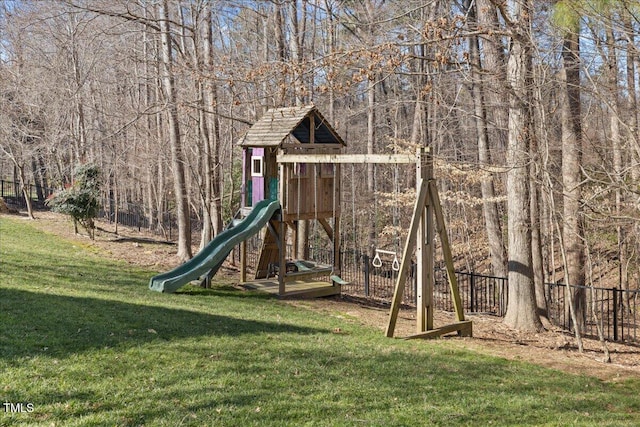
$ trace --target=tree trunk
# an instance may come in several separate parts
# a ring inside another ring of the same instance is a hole
[[[24,170],[24,166],[19,164],[15,163],[19,173],[18,172],[20,183],[20,189],[22,193],[24,198],[28,216],[31,219],[35,219],[33,209],[31,198],[29,192],[27,188]]]
[[[84,82],[80,67],[80,60],[78,50],[78,42],[76,38],[78,30],[77,15],[71,13],[69,22],[66,29],[70,41],[69,52],[73,76],[73,86],[70,94],[74,101],[74,118],[71,126],[74,137],[75,159],[76,163],[82,163],[86,161],[87,147],[87,135],[85,119],[84,102],[82,94]]]
[[[199,190],[202,215],[202,227],[199,251],[203,249],[213,238],[215,234],[213,223],[214,214],[212,210],[213,206],[213,162],[211,150],[213,146],[209,125],[207,96],[205,86],[208,79],[204,79],[205,67],[204,51],[208,42],[206,26],[203,31],[196,21],[193,38],[193,61],[196,67],[196,73],[202,77],[195,80],[195,85],[198,131],[198,164]],[[192,15],[194,20],[200,19],[194,11]],[[209,9],[205,6],[203,13],[208,13]],[[204,52],[200,55],[200,47]]]
[[[638,52],[635,42],[635,33],[632,19],[633,18],[627,3],[625,1],[625,9],[622,13],[624,32],[627,44],[626,55],[626,72],[628,103],[628,109],[630,112],[628,120],[630,151],[631,151],[630,158],[631,179],[634,183],[640,181],[640,130],[638,126],[638,103],[636,91],[636,87]],[[631,232],[634,236],[636,242],[640,242],[640,223],[636,222]],[[635,253],[638,253],[638,243],[636,243]],[[637,210],[639,203],[637,200],[635,206]],[[636,282],[638,272],[636,270]]]
[[[636,64],[638,57],[638,49],[635,44],[635,33],[632,21],[632,17],[628,8],[625,8],[623,15],[624,34],[627,39],[626,60],[626,75],[627,85],[628,105],[630,113],[628,122],[631,147],[631,174],[633,182],[637,182],[640,178],[640,131],[638,127],[638,104],[636,90],[636,79],[637,77]]]
[[[559,105],[561,117],[562,147],[563,218],[562,236],[566,253],[565,280],[567,286],[573,285],[571,298],[575,311],[578,333],[582,330],[585,321],[586,311],[586,300],[584,264],[584,253],[581,203],[582,199],[581,183],[582,179],[581,170],[582,132],[581,123],[579,37],[577,33],[569,31],[565,36],[562,53],[563,65],[560,72]]]
[[[624,202],[623,188],[624,184],[624,177],[622,151],[622,139],[620,127],[620,112],[618,82],[618,66],[615,35],[613,29],[614,24],[610,12],[607,12],[606,38],[608,57],[607,77],[608,83],[607,87],[608,99],[609,126],[613,159],[613,182],[615,194],[615,200],[616,230],[618,246],[619,284],[622,289],[629,289],[627,266],[626,232],[622,218],[622,206]]]
[[[163,0],[161,7],[162,17],[160,24],[162,40],[162,74],[168,113],[169,142],[171,151],[171,156],[178,227],[178,258],[184,262],[192,257],[189,206],[184,168],[185,160],[182,149],[181,137],[177,106],[177,100],[172,67],[172,44],[169,20],[168,0]]]
[[[530,200],[531,210],[532,242],[532,262],[533,274],[537,311],[546,328],[550,325],[547,300],[545,293],[544,270],[544,264],[542,243],[541,220],[542,218],[540,206],[540,193],[538,189],[539,184],[538,161],[531,163],[530,170]],[[537,154],[532,151],[532,155],[537,157]]]
[[[375,165],[370,162],[367,166],[367,174],[366,178],[367,186],[367,191],[370,197],[375,199],[370,201],[373,209],[369,209],[368,241],[370,255],[373,255],[373,251],[377,244],[376,240],[377,232],[376,221],[377,213],[375,207],[376,206],[375,197],[376,186],[375,179]],[[368,81],[367,104],[367,154],[373,154],[374,150],[375,136],[375,106],[376,102],[375,89],[376,91],[374,77],[370,76]]]
[[[213,234],[216,235],[221,232],[223,228],[222,209],[222,187],[223,177],[221,172],[222,168],[220,161],[221,140],[218,113],[218,88],[213,76],[205,80],[205,90],[204,94],[209,141],[210,162],[212,167],[210,176],[211,190],[210,208],[211,216],[211,222],[213,229]],[[204,43],[204,61],[208,69],[213,69],[214,65],[212,50],[214,41],[213,38],[213,27],[211,6],[209,3],[206,8],[206,27]]]
[[[329,55],[329,62],[327,66],[328,76],[328,119],[331,123],[335,123],[335,108],[336,100],[334,84],[335,67],[334,66],[334,57],[336,50],[336,25],[334,17],[333,5],[331,1],[327,0],[324,0],[324,6],[327,11],[328,26],[326,43],[328,47]]]
[[[303,82],[302,67],[303,52],[301,43],[302,37],[300,27],[298,20],[298,5],[297,0],[291,0],[287,2],[288,10],[286,18],[288,34],[288,42],[290,58],[290,65],[292,68],[292,80],[289,85],[292,91],[290,95],[292,100],[296,106],[301,106],[305,103],[304,90],[305,86]],[[297,241],[295,245],[297,249],[296,257],[300,259],[309,259],[310,220],[297,220],[296,237]],[[316,168],[310,165],[315,177]]]
[[[144,163],[147,184],[145,197],[147,209],[146,215],[148,223],[148,231],[154,230],[154,224],[157,220],[156,216],[158,211],[157,196],[154,200],[154,188],[155,162],[149,155],[149,161]],[[149,40],[148,29],[145,25],[142,30],[143,67],[145,77],[152,76],[151,71],[149,49]],[[143,105],[145,109],[149,109],[153,102],[152,89],[152,85],[145,81],[143,88]],[[154,128],[154,115],[146,114],[146,126],[150,134]],[[152,139],[150,135],[144,138],[146,151],[150,154],[152,152]],[[143,10],[143,15],[146,19],[148,12],[146,4]]]
[[[536,331],[542,328],[537,312],[532,267],[531,226],[528,159],[530,143],[530,112],[527,104],[528,94],[528,75],[530,68],[529,40],[528,35],[531,6],[529,1],[513,1],[513,15],[519,27],[512,28],[511,47],[507,67],[507,83],[509,87],[509,122],[508,131],[507,162],[510,167],[507,176],[509,255],[508,269],[509,291],[508,305],[504,321],[508,326],[519,330]]]
[[[482,37],[483,70],[486,74],[486,81],[485,92],[488,109],[491,113],[488,122],[493,124],[490,129],[490,136],[494,143],[494,149],[501,153],[507,145],[507,128],[508,124],[507,95],[505,88],[505,60],[504,53],[505,49],[501,37],[490,33],[492,30],[499,30],[498,14],[493,0],[477,0],[478,19],[480,27],[490,32]]]
[[[483,202],[483,212],[490,252],[493,276],[505,277],[507,272],[506,267],[506,252],[503,239],[497,200],[496,201],[493,177],[489,172],[485,172],[480,183]],[[478,37],[474,36],[469,39],[472,82],[472,94],[474,107],[478,152],[478,161],[480,169],[491,165],[491,156],[489,148],[487,117],[485,106],[484,86],[481,74],[482,66],[480,58]],[[475,21],[476,17],[474,8],[468,12],[470,19]],[[467,0],[467,8],[471,6],[471,1]]]

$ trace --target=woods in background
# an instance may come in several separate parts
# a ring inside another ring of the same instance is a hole
[[[241,165],[237,139],[270,107],[316,104],[345,140],[350,153],[415,152],[416,146],[429,146],[436,157],[436,172],[459,269],[509,276],[514,291],[514,315],[506,321],[521,328],[538,328],[535,313],[545,314],[544,282],[559,281],[580,285],[595,282],[626,289],[638,287],[640,143],[638,97],[640,7],[632,0],[493,1],[275,0],[268,1],[164,0],[62,0],[0,2],[0,177],[63,188],[71,183],[76,165],[95,164],[102,174],[102,199],[118,208],[132,203],[142,205],[151,228],[161,227],[161,213],[171,209],[178,217],[180,259],[190,258],[192,237],[206,244],[238,208]],[[415,184],[415,170],[357,165],[343,168],[343,242],[398,249],[407,227]],[[585,309],[585,292],[574,293],[576,325]],[[192,236],[190,222],[193,217],[203,224],[199,236]]]

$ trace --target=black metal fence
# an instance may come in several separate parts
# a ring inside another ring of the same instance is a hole
[[[2,197],[8,205],[21,209],[26,209],[26,201],[19,184],[14,182],[4,180],[0,180],[0,197]],[[34,209],[41,209],[45,208],[45,199],[54,193],[54,189],[33,185],[31,184],[26,186],[26,191]]]
[[[137,205],[129,204],[124,208],[115,209],[115,203],[111,200],[106,200],[101,203],[101,207],[98,213],[98,217],[110,223],[116,223],[128,227],[138,229],[138,231],[143,229],[159,235],[163,235],[166,239],[171,240],[175,237],[177,229],[177,224],[175,216],[172,212],[168,211],[159,213],[155,211],[150,214],[146,214],[142,208]],[[191,218],[192,231],[199,230],[199,219],[195,218]]]
[[[639,308],[640,290],[626,290],[615,288],[576,286],[570,286],[570,290],[582,289],[586,296],[587,303],[582,313],[585,320],[583,335],[590,337],[598,337],[597,325],[600,325],[605,339],[613,341],[639,342]],[[346,250],[341,252],[342,278],[350,283],[342,287],[343,293],[374,299],[379,302],[390,303],[394,290],[398,272],[393,270],[391,263],[385,263],[380,267],[374,267],[371,258],[368,254],[355,250]],[[457,271],[456,276],[464,309],[466,313],[485,314],[501,317],[505,315],[508,302],[508,278]],[[553,324],[566,330],[571,330],[572,326],[566,296],[566,284],[548,283],[545,286],[548,308],[548,316]],[[452,298],[445,269],[437,267],[434,272],[434,307],[439,310],[454,311]],[[416,268],[412,265],[403,293],[403,304],[415,307],[417,281]],[[261,245],[260,238],[256,236],[248,241],[248,265],[256,265]],[[332,254],[330,250],[310,248],[310,258],[318,263],[332,264]]]

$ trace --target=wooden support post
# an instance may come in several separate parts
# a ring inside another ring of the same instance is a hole
[[[433,240],[432,209],[429,196],[427,198],[424,209],[421,212],[421,219],[419,224],[416,251],[417,268],[416,269],[417,278],[416,295],[416,332],[418,333],[433,329],[433,261],[434,257],[433,250]],[[416,166],[417,182],[428,182],[432,175],[432,163],[429,156],[425,156],[424,149],[418,152]]]
[[[428,195],[428,183],[423,180],[418,181],[419,188],[418,197],[417,197],[409,230],[409,234],[406,241],[399,273],[396,282],[391,308],[391,312],[386,331],[386,337],[393,337],[398,314],[401,303],[408,270],[411,260],[411,254],[415,246],[418,232],[418,226],[421,221],[426,202]]]
[[[292,250],[293,258],[295,259],[297,258],[299,253],[300,253],[299,248],[299,236],[300,226],[301,220],[297,220],[293,221],[293,227],[291,227],[292,231]]]
[[[386,337],[393,337],[405,284],[408,266],[414,245],[416,249],[417,267],[417,298],[416,333],[407,338],[427,338],[439,336],[443,334],[457,331],[460,336],[472,336],[472,326],[470,321],[465,321],[460,295],[454,269],[453,259],[448,238],[441,205],[433,175],[433,167],[431,155],[422,161],[421,157],[425,152],[418,152],[417,175],[418,188],[416,202],[404,251],[399,275],[396,284],[391,307],[389,321],[386,332]],[[454,324],[441,327],[434,329],[433,320],[434,277],[433,272],[434,252],[433,248],[434,228],[435,217],[435,228],[441,240],[451,292],[458,322]]]
[[[315,115],[310,115],[309,117],[310,121],[309,128],[309,143],[314,145],[315,141]]]
[[[449,242],[441,205],[435,182],[433,180],[429,183],[430,191],[430,195],[436,219],[437,230],[441,241],[446,268],[449,281],[450,289],[453,299],[454,307],[458,321],[464,321],[464,313],[456,277],[451,249]]]
[[[327,220],[323,218],[318,218],[318,221],[327,235],[330,240],[333,241],[334,239],[334,232],[331,226]]]
[[[341,271],[340,236],[340,222],[339,217],[336,216],[334,219],[333,258],[333,276],[341,277],[342,272]],[[341,283],[332,280],[333,287],[341,288]]]
[[[280,220],[278,221],[279,227],[279,234],[278,238],[279,254],[278,281],[278,295],[283,296],[286,292],[285,276],[286,274],[286,242],[287,228],[286,224],[281,216]]]
[[[241,284],[246,282],[247,270],[247,247],[246,240],[243,240],[240,244],[240,280]]]
[[[280,202],[281,206],[281,214],[284,218],[284,214],[289,211],[288,200],[288,196],[287,192],[288,190],[286,183],[289,180],[290,176],[289,177],[291,167],[278,163],[278,176],[279,180],[278,185],[278,198]],[[278,156],[281,156],[282,150],[278,150]]]
[[[423,267],[425,271],[426,293],[425,305],[424,309],[426,313],[426,328],[422,332],[425,330],[432,330],[434,327],[434,264],[435,257],[434,244],[434,228],[433,224],[434,212],[434,207],[431,201],[432,197],[430,195],[426,208],[426,220],[425,224],[426,230],[424,243],[425,249],[425,258],[423,261]],[[433,158],[430,153],[425,160],[426,178],[428,182],[432,182],[433,178]],[[432,191],[431,186],[428,192]]]

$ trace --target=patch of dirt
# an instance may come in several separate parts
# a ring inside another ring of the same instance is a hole
[[[582,354],[578,352],[575,338],[566,332],[559,330],[551,330],[539,333],[526,333],[513,330],[504,325],[501,318],[485,315],[467,315],[468,319],[473,321],[473,337],[444,336],[449,345],[511,360],[520,360],[563,371],[596,377],[606,381],[620,381],[630,378],[640,379],[640,345],[607,342],[612,361],[608,363],[603,363],[604,354],[601,342],[593,339],[583,339],[584,350]],[[95,241],[81,234],[76,235],[71,221],[65,216],[50,212],[36,212],[36,219],[33,224],[44,231],[63,237],[107,257],[141,267],[162,271],[175,267],[178,263],[175,246],[160,237],[147,232],[120,226],[116,235],[115,225],[98,220]],[[378,329],[382,335],[387,325],[389,310],[388,305],[358,297],[344,295],[338,297],[318,299],[285,300],[289,303],[332,316],[343,318],[347,322],[355,322]],[[394,336],[407,336],[415,332],[415,309],[401,308]],[[438,311],[433,321],[436,327],[455,322],[452,314]],[[238,269],[227,264],[219,273],[232,280],[239,280]]]
[[[14,215],[19,213],[20,212],[16,209],[9,207],[6,202],[1,196],[0,198],[0,214],[14,214]]]

